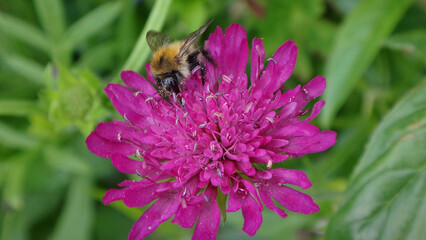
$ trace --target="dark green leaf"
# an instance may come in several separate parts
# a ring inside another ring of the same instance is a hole
[[[106,26],[108,26],[120,13],[121,4],[118,0],[117,2],[110,2],[106,3],[95,9],[91,12],[84,16],[76,22],[66,31],[65,36],[66,45],[71,48],[72,48],[79,43],[100,32],[105,30]]]
[[[338,212],[331,220],[327,233],[327,239],[421,239],[425,236],[426,217],[426,173],[425,169],[426,163],[426,105],[426,79],[416,87],[394,107],[390,113],[379,125],[372,136],[350,182]]]
[[[374,1],[366,0],[362,0],[346,19],[335,42],[335,47],[326,66],[326,70],[325,75],[327,79],[328,86],[325,92],[324,97],[327,103],[321,115],[321,120],[323,125],[330,125],[334,119],[337,112],[346,100],[349,95],[364,72],[377,54],[383,41],[391,32],[412,2],[414,0],[378,0]]]

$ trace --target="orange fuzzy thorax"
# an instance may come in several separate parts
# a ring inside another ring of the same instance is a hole
[[[179,64],[177,61],[177,57],[179,53],[179,51],[182,45],[182,42],[175,42],[164,46],[160,48],[155,52],[154,52],[151,63],[151,70],[152,74],[156,75],[175,70],[179,69]]]

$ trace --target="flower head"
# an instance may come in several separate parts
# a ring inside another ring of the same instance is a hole
[[[283,218],[287,216],[284,210],[275,204],[274,200],[289,211],[311,214],[320,210],[311,197],[290,187],[295,185],[305,189],[311,187],[311,183],[302,171],[278,168],[272,169],[274,163],[282,162],[289,157],[300,157],[309,153],[324,151],[335,143],[336,132],[321,131],[309,122],[316,117],[324,104],[323,100],[316,102],[309,116],[303,120],[298,116],[306,114],[305,104],[322,94],[326,86],[325,79],[320,76],[316,77],[304,87],[298,86],[282,93],[284,82],[290,77],[296,62],[297,48],[292,40],[285,42],[268,61],[264,69],[265,52],[261,39],[253,39],[251,57],[250,88],[245,71],[249,53],[245,30],[235,23],[223,33],[219,27],[210,36],[205,46],[217,64],[217,68],[207,63],[206,83],[202,86],[200,73],[193,74],[185,83],[186,90],[169,102],[161,98],[154,87],[140,75],[131,71],[125,71],[120,75],[127,87],[117,84],[110,84],[104,89],[117,110],[126,120],[100,123],[87,139],[87,146],[95,154],[105,158],[110,158],[114,166],[123,173],[136,174],[142,178],[138,181],[125,181],[120,184],[121,189],[111,189],[103,196],[105,204],[121,199],[128,207],[141,207],[155,201],[134,225],[128,239],[140,239],[151,233],[163,222],[174,216],[172,221],[185,228],[191,228],[196,223],[193,239],[215,239],[221,216],[217,200],[218,191],[228,196],[227,213],[241,210],[245,220],[243,230],[252,237],[262,224],[263,204]],[[153,83],[152,77],[147,64],[148,80]]]

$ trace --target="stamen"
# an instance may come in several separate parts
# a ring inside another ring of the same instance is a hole
[[[212,98],[216,98],[217,100],[217,96],[212,94],[209,95],[205,98],[207,99]]]
[[[146,177],[140,173],[138,169],[136,169],[135,172],[139,177],[144,178]]]
[[[206,127],[207,123],[202,123],[204,124],[200,124],[199,127],[200,128],[202,129]]]
[[[172,95],[173,96],[173,100],[176,104],[178,102],[176,93],[174,91]]]
[[[185,112],[182,118],[185,119],[188,115],[190,113],[186,112]]]
[[[195,137],[196,137],[197,133],[196,129],[194,132],[193,130],[192,136]]]
[[[274,123],[274,119],[270,117],[266,117],[267,121],[268,120],[272,123]]]
[[[309,112],[310,108],[306,108],[300,115],[300,116],[304,116],[305,115]]]
[[[219,96],[224,95],[226,93],[224,92],[218,92],[214,95]]]
[[[151,100],[155,100],[154,99],[153,97],[149,97],[145,99],[145,103],[146,103]]]
[[[193,74],[200,69],[200,66],[197,65],[191,72],[191,74]]]
[[[207,84],[206,88],[206,92],[210,94],[211,93],[209,88],[209,84]]]
[[[218,117],[223,118],[224,116],[225,115],[219,112],[215,112],[214,115]]]
[[[272,168],[272,162],[270,159],[267,164],[268,171],[269,170]]]
[[[143,93],[143,91],[137,91],[134,93],[134,97],[137,97],[138,94]]]
[[[210,204],[210,200],[208,196],[206,195],[203,196],[203,197],[206,202]]]
[[[198,144],[196,141],[194,145],[193,152],[195,152],[197,150]]]
[[[232,79],[229,77],[225,75],[222,75],[222,78],[225,82],[230,83],[232,82]]]
[[[183,98],[181,98],[181,102],[182,106],[184,106],[186,102],[187,101]]]
[[[130,122],[127,117],[125,112],[123,116],[123,117],[126,122],[130,123]]]
[[[176,116],[175,123],[175,125],[178,125],[179,116]]]
[[[268,63],[270,61],[273,61],[276,65],[277,63],[277,61],[273,58],[272,57],[267,59]]]
[[[245,108],[244,113],[248,113],[253,105],[254,103],[255,102],[251,102],[247,104]]]
[[[136,156],[139,158],[143,158],[143,156],[141,154],[139,149],[137,149],[136,152]]]
[[[223,177],[222,173],[219,168],[217,168],[217,173],[220,178],[224,178]]]
[[[119,132],[117,138],[120,143],[122,141],[122,137],[121,134],[123,133]]]

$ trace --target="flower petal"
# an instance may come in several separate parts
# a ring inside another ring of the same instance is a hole
[[[324,151],[335,144],[336,140],[336,132],[329,130],[323,131],[313,136],[299,137],[295,137],[291,139],[288,145],[284,147],[284,152],[291,154],[304,154]]]
[[[243,231],[244,231],[251,236],[254,236],[257,231],[260,227],[262,223],[263,219],[262,217],[261,210],[258,205],[256,201],[253,197],[249,196],[244,199],[242,209],[242,213],[244,220]]]
[[[263,40],[259,38],[255,38],[252,40],[251,61],[251,79],[252,83],[254,83],[259,80],[259,77],[262,71],[263,71],[264,65],[265,52],[264,47],[262,41]]]
[[[145,94],[149,96],[157,94],[157,90],[143,77],[137,73],[133,71],[122,71],[121,73],[121,77],[124,83],[128,86],[135,90],[139,91],[143,91]]]
[[[93,132],[87,137],[86,142],[86,144],[89,150],[93,153],[101,157],[105,158],[109,158],[114,154],[122,154],[128,156],[132,155],[136,152],[136,148],[133,144],[112,142],[99,136],[97,132]]]
[[[271,184],[268,190],[272,197],[280,204],[285,208],[293,212],[297,212],[305,214],[310,214],[319,211],[319,207],[318,206],[309,195],[300,192],[291,188],[281,185],[275,184]]]
[[[209,200],[204,203],[195,228],[192,240],[210,240],[216,239],[217,232],[220,222],[220,211],[215,199],[217,194],[213,191],[218,191],[214,188],[206,188],[206,192],[212,192],[206,194]]]
[[[273,182],[285,184],[290,184],[298,186],[302,188],[303,189],[307,189],[311,187],[312,185],[305,173],[303,171],[290,169],[277,168],[275,169],[271,169],[270,172],[272,173],[273,177]]]
[[[142,239],[157,229],[159,225],[169,219],[176,211],[179,205],[179,198],[172,194],[168,194],[163,196],[144,212],[143,214],[134,225],[129,234],[128,239]]]

